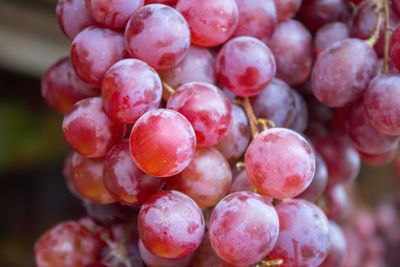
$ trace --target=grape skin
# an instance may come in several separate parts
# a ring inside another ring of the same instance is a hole
[[[288,20],[294,17],[299,10],[302,4],[302,0],[274,0],[276,8],[278,20],[278,22],[283,22]]]
[[[333,221],[329,219],[329,232],[331,244],[330,250],[328,256],[324,262],[322,263],[321,267],[333,267],[342,266],[343,262],[344,263],[347,247],[346,239],[344,234],[340,226]]]
[[[334,43],[348,38],[350,37],[350,30],[348,26],[344,23],[342,22],[333,22],[328,24],[327,24],[322,27],[317,31],[314,39],[314,43],[315,51],[317,55]]]

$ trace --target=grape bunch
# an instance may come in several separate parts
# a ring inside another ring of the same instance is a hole
[[[59,0],[56,9],[59,25],[66,36],[72,40],[70,56],[61,59],[48,69],[42,80],[42,94],[49,106],[63,115],[62,132],[72,152],[66,157],[63,172],[69,191],[82,201],[88,217],[58,224],[42,235],[34,246],[37,267],[81,267],[186,266],[198,267],[239,266],[324,267],[393,266],[398,259],[385,255],[385,249],[396,249],[400,243],[400,236],[390,234],[399,220],[393,199],[383,201],[375,211],[368,210],[355,200],[352,184],[360,172],[361,160],[370,165],[382,165],[392,161],[398,149],[400,126],[400,0],[162,0]]]

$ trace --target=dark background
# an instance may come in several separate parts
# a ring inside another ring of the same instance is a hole
[[[61,221],[78,219],[84,215],[80,202],[71,195],[65,186],[62,171],[63,159],[69,150],[63,140],[61,128],[62,116],[51,110],[42,99],[40,93],[40,78],[48,67],[58,59],[69,54],[69,41],[59,29],[55,15],[56,0],[0,0],[0,212],[0,266],[24,267],[33,266],[33,248],[35,240],[47,229]],[[389,194],[394,189],[391,166],[376,168],[362,166],[361,176],[357,179],[355,187],[359,193],[359,199],[372,206],[382,197]]]

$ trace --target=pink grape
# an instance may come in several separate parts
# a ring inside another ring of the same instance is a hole
[[[100,97],[95,97],[82,100],[76,103],[65,116],[63,122],[62,127],[65,140],[71,148],[85,157],[95,158],[105,156],[110,149],[125,135],[125,126],[111,120],[105,113],[102,106],[102,101]]]
[[[179,1],[177,0],[145,0],[145,5],[154,4],[163,4],[173,6]]]
[[[91,17],[100,25],[111,28],[124,28],[130,16],[138,9],[143,6],[145,0],[86,0],[86,6],[89,11]]]
[[[197,146],[202,147],[212,146],[221,141],[228,132],[231,126],[232,120],[232,108],[229,100],[220,89],[211,84],[199,82],[192,82],[180,86],[169,98],[167,104],[167,108],[174,110],[184,115],[190,122],[196,134]]]
[[[138,219],[138,229],[140,237],[145,247],[153,254],[158,257],[171,260],[176,259],[181,259],[190,255],[200,244],[204,234],[205,226],[203,215],[200,209],[192,199],[182,193],[173,191],[164,191],[153,196],[141,207]]]
[[[150,175],[160,177],[172,176],[180,172],[188,166],[193,158],[195,152],[196,142],[196,138],[195,133],[189,121],[184,116],[173,110],[161,109],[149,111],[136,121],[130,136],[130,149],[132,157],[136,165],[144,172]]]
[[[190,44],[190,32],[188,24],[181,14],[174,9],[168,6],[160,4],[151,4],[141,8],[130,17],[125,30],[125,43],[130,55],[135,58],[141,59],[157,70],[170,68],[178,64],[184,58],[188,51]]]
[[[298,85],[305,82],[310,73],[313,59],[313,46],[312,37],[307,28],[299,22],[295,20],[289,20],[278,24],[274,33],[270,40],[267,42],[275,57],[277,67],[276,76],[286,82],[290,86]]]
[[[175,66],[171,68],[164,70],[159,70],[158,72],[162,80],[166,83],[174,88],[177,88],[182,85],[186,83],[193,82],[204,82],[212,84],[215,84],[216,80],[215,69],[215,58],[209,49],[192,45],[191,45],[187,54],[182,61]]]
[[[291,90],[293,96],[294,102],[294,116],[293,121],[289,126],[289,128],[297,132],[302,132],[306,129],[308,122],[308,111],[306,103],[302,95],[295,90]]]
[[[194,158],[187,168],[178,174],[167,179],[167,188],[173,190],[179,191],[189,196],[198,204],[200,208],[206,208],[214,205],[226,195],[230,187],[232,179],[232,174],[228,163],[222,154],[214,148],[211,147],[207,148],[198,148],[195,153]]]
[[[400,26],[398,26],[394,31],[391,36],[390,43],[390,55],[391,63],[396,66],[397,69],[400,70]]]
[[[294,17],[299,10],[301,6],[302,2],[302,0],[274,0],[276,7],[278,22],[283,22],[288,20]]]
[[[219,52],[217,57],[216,68],[217,77],[224,88],[238,96],[253,96],[259,94],[262,89],[270,82],[275,75],[276,71],[276,66],[274,56],[268,46],[254,37],[243,36],[234,38],[225,43]]]
[[[359,173],[360,167],[360,160],[359,156],[357,152],[349,143],[342,139],[338,137],[334,136],[327,136],[325,137],[321,137],[314,141],[314,146],[316,151],[321,155],[327,166],[328,170],[328,177],[329,183],[344,183],[355,179]]]
[[[65,158],[62,172],[68,189],[72,194],[78,198],[80,198],[82,197],[77,190],[72,180],[73,179],[72,166],[72,159],[73,153],[69,153],[66,158]]]
[[[345,23],[341,22],[334,22],[327,24],[320,28],[316,33],[314,41],[315,50],[317,55],[319,54],[328,47],[336,42],[346,39],[350,37],[350,32],[349,28]]]
[[[237,4],[239,12],[239,21],[236,30],[233,35],[234,37],[241,36],[251,36],[261,40],[265,41],[269,39],[273,33],[277,22],[277,13],[274,1],[272,0],[265,0],[261,1],[257,0],[235,0]]]
[[[338,185],[329,186],[324,195],[326,203],[326,213],[329,219],[336,220],[341,220],[345,217],[347,210],[349,202],[347,193],[343,185],[341,184],[336,184]]]
[[[394,136],[386,135],[381,133],[371,125],[365,113],[364,108],[363,101],[358,101],[360,102],[354,104],[351,109],[347,116],[347,131],[350,138],[353,144],[358,150],[366,153],[375,154],[379,154],[387,152],[396,149],[398,145],[399,141],[399,136]]]
[[[191,261],[189,266],[192,267],[228,267],[228,266],[227,262],[226,264],[222,259],[218,257],[211,245],[208,232],[206,232],[202,241],[202,242],[196,251]],[[231,267],[231,265],[229,265],[229,267]]]
[[[283,81],[279,79],[275,78],[256,96],[251,98],[250,99],[255,115],[259,118],[265,118],[270,120],[274,122],[275,126],[280,127],[287,127],[294,123],[296,107],[296,103],[294,97],[293,90]]]
[[[185,17],[190,27],[191,39],[192,44],[209,47],[220,45],[230,38],[236,29],[239,21],[239,14],[237,5],[235,0],[179,0],[177,4],[176,9]]]
[[[56,8],[56,13],[59,24],[62,30],[69,39],[74,39],[77,34],[87,27],[93,25],[96,23],[90,15],[87,8],[85,4],[85,0],[58,0]]]
[[[245,112],[242,108],[235,104],[232,104],[232,125],[226,136],[218,143],[214,147],[220,151],[228,161],[228,162],[233,163],[243,155],[249,143],[250,139],[250,130],[247,117]]]
[[[144,203],[150,196],[159,192],[165,184],[164,180],[143,173],[135,164],[132,159],[129,148],[129,140],[123,140],[112,148],[108,155],[107,155],[104,167],[104,183],[106,188],[110,193],[114,199],[123,204],[128,205],[138,205]]]
[[[123,35],[121,32],[95,26],[91,26],[79,33],[72,42],[71,55],[72,64],[78,76],[88,83],[99,88],[107,70],[114,64],[120,60],[127,57],[128,55],[123,42]]]
[[[328,254],[330,246],[329,229],[329,224],[325,215],[321,209],[315,205],[307,201],[298,199],[294,199],[283,202],[275,207],[279,217],[280,226],[278,239],[274,248],[269,255],[271,259],[282,259],[283,263],[280,267],[307,266],[318,266],[324,261]]]
[[[279,229],[279,220],[274,207],[261,196],[255,193],[242,191],[234,193],[227,196],[218,203],[213,212],[209,224],[209,236],[211,244],[216,253],[226,262],[236,265],[248,265],[253,264],[263,259],[273,248],[278,237]]]
[[[333,267],[342,266],[343,263],[345,258],[347,247],[346,239],[341,227],[331,220],[329,220],[329,232],[330,240],[331,244],[330,249],[328,256],[324,262],[322,263],[321,267]]]
[[[386,165],[393,161],[397,153],[397,146],[396,148],[387,152],[379,154],[370,154],[359,151],[358,152],[363,162],[370,166],[381,166]]]
[[[364,107],[368,118],[370,122],[376,129],[385,134],[390,135],[400,135],[400,107],[398,104],[400,100],[400,73],[388,73],[386,74],[378,75],[371,81],[364,95]]]
[[[238,192],[243,191],[247,191],[252,192],[253,190],[253,186],[248,177],[245,170],[243,170],[235,177],[231,185],[229,192],[230,193]],[[264,200],[265,200],[270,203],[272,203],[273,199],[267,196],[263,195]]]
[[[156,71],[143,61],[135,59],[126,59],[118,62],[109,69],[105,75],[102,85],[102,91],[103,103],[105,111],[112,119],[121,123],[128,123],[133,124],[141,115],[150,110],[157,109],[160,104],[162,93],[162,83]]]
[[[260,192],[272,198],[283,199],[296,196],[305,190],[312,180],[315,170],[315,160],[311,146],[307,142],[302,136],[291,130],[283,128],[274,128],[265,131],[258,135],[250,144],[245,155],[245,159],[246,171],[251,182]]]
[[[314,66],[312,74],[312,87],[314,94],[319,101],[330,107],[342,107],[361,97],[369,82],[375,76],[377,65],[377,57],[373,49],[364,42],[358,39],[346,39],[335,43],[323,51],[317,59]]]

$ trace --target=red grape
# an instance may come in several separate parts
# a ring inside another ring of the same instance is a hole
[[[320,28],[316,33],[314,41],[315,50],[317,55],[319,54],[328,47],[333,44],[339,41],[349,38],[350,34],[350,31],[348,27],[345,23],[341,22],[333,22],[328,24],[327,24]]]
[[[188,51],[190,44],[190,31],[187,23],[181,14],[174,9],[168,6],[160,4],[151,4],[141,8],[132,15],[127,24],[125,32],[125,43],[130,55],[135,58],[141,59],[157,70],[170,68],[178,64],[184,58]]]
[[[344,234],[342,230],[339,225],[338,225],[333,221],[329,220],[329,232],[331,247],[330,245],[330,250],[328,256],[324,262],[322,263],[321,267],[336,267],[341,266],[344,262],[345,257],[347,248],[346,239]]]
[[[76,103],[65,116],[62,125],[63,133],[66,141],[71,148],[85,157],[95,158],[105,156],[115,143],[116,144],[125,134],[125,126],[111,120],[105,113],[102,106],[102,101],[100,97],[94,97],[82,100]]]
[[[230,128],[232,123],[232,110],[230,102],[223,92],[213,85],[200,82],[192,82],[180,86],[169,98],[167,104],[167,108],[177,111],[185,116],[191,124],[196,134],[197,146],[202,147],[212,146],[219,142],[226,135]]]
[[[304,99],[301,94],[297,91],[295,90],[291,90],[292,95],[294,100],[294,116],[293,121],[289,126],[289,128],[297,132],[302,132],[306,129],[308,121],[308,111],[306,103]]]
[[[291,130],[283,128],[274,128],[265,131],[258,135],[250,144],[245,155],[245,159],[246,171],[251,182],[260,192],[272,198],[283,199],[296,196],[305,190],[312,180],[315,170],[315,158],[311,147],[303,137]]]
[[[72,42],[71,55],[72,64],[77,74],[85,81],[99,88],[106,72],[113,64],[114,64],[120,60],[127,57],[128,55],[125,49],[123,35],[121,32],[99,27],[91,26],[79,33]]]
[[[55,226],[42,235],[36,243],[35,246],[35,261],[37,267],[73,267],[82,266],[96,261],[100,253],[102,242],[92,233],[85,227],[75,222],[64,222]]]
[[[136,122],[132,130],[130,138],[130,148],[131,154],[136,165],[144,172],[153,176],[163,177],[175,175],[180,172],[188,166],[193,158],[195,152],[196,142],[196,138],[195,133],[189,121],[184,116],[173,110],[161,109],[148,111]]]
[[[182,193],[175,191],[164,191],[153,196],[146,202],[142,206],[139,214],[138,223],[138,228],[140,237],[145,247],[154,255],[166,259],[180,259],[186,257],[195,251],[200,244],[204,234],[205,226],[204,219],[200,209],[192,199]]]
[[[58,0],[56,8],[56,13],[59,24],[62,30],[70,39],[74,39],[76,35],[80,32],[85,28],[92,25],[95,25],[95,22],[90,15],[85,4],[85,0]]]
[[[330,246],[329,229],[329,223],[323,211],[315,205],[307,201],[298,199],[285,201],[275,207],[279,217],[280,228],[278,239],[274,248],[269,255],[271,259],[283,259],[283,263],[280,267],[307,266],[318,266],[324,261],[328,254]]]
[[[262,89],[270,82],[275,75],[276,71],[276,66],[274,56],[268,46],[259,40],[253,37],[241,36],[243,37],[236,37],[225,43],[221,50],[219,51],[216,64],[216,72],[220,83],[229,91],[238,96],[253,96],[259,94]]]
[[[274,0],[276,7],[277,14],[278,20],[279,22],[283,22],[288,20],[294,17],[295,15],[299,10],[301,6],[302,2],[302,0]]]
[[[145,5],[154,4],[163,4],[172,6],[174,5],[179,1],[177,0],[145,0]]]
[[[249,143],[250,139],[250,131],[246,114],[242,108],[237,105],[233,104],[232,107],[232,125],[230,129],[222,140],[214,146],[217,149],[221,152],[228,161],[228,162],[233,163],[243,155]]]
[[[373,49],[364,42],[358,39],[346,39],[335,43],[323,51],[317,59],[312,72],[312,87],[315,97],[324,104],[330,107],[341,107],[361,97],[369,82],[376,75],[377,61],[377,57]]]
[[[400,0],[392,0],[392,7],[397,16],[400,16]]]
[[[72,166],[72,159],[73,153],[69,153],[65,159],[64,161],[63,170],[63,176],[64,176],[67,187],[72,194],[78,198],[82,198],[81,197],[76,188],[72,180],[73,179]]]
[[[364,95],[364,107],[368,118],[371,124],[382,133],[389,135],[400,135],[400,129],[400,73],[395,73],[392,74],[388,73],[386,74],[378,75],[371,81]]]
[[[111,28],[124,28],[130,16],[138,9],[143,6],[145,0],[86,0],[86,6],[92,18],[100,25]]]
[[[277,69],[276,73],[277,77],[285,81],[290,86],[298,85],[304,82],[310,74],[313,58],[313,46],[312,37],[307,28],[299,22],[295,20],[290,20],[281,23],[277,26],[273,35],[268,42],[268,44],[274,54],[276,61]]]
[[[359,151],[358,152],[363,162],[370,166],[382,166],[392,162],[395,157],[397,153],[397,147],[389,151],[379,154],[370,154]]]
[[[115,201],[105,187],[103,180],[103,173],[105,158],[92,159],[86,158],[82,156],[77,153],[74,153],[71,160],[72,168],[72,182],[79,194],[83,197],[88,199],[93,202],[100,204],[107,204],[115,202]]]
[[[327,166],[328,170],[328,177],[329,183],[342,183],[350,181],[356,178],[359,172],[360,168],[360,159],[358,154],[356,150],[348,143],[342,139],[338,137],[332,136],[328,136],[322,137],[314,141],[314,146],[316,151],[321,155]]]
[[[238,192],[243,191],[247,191],[252,192],[253,188],[253,186],[249,179],[245,170],[243,170],[236,176],[231,185],[229,192],[230,193]],[[263,195],[262,195],[264,199],[265,200],[270,203],[272,203],[273,199],[267,196]]]
[[[190,27],[192,44],[203,46],[217,46],[229,39],[236,29],[238,24],[239,18],[238,8],[235,0],[179,0],[176,8],[186,19]]]
[[[215,69],[215,59],[213,55],[209,49],[192,45],[191,45],[187,54],[182,61],[175,66],[171,68],[164,70],[159,71],[160,76],[163,81],[174,88],[177,88],[183,84],[191,82],[204,82],[212,84],[215,84],[216,80]]]
[[[195,253],[189,266],[192,267],[225,267],[224,263],[225,263],[223,260],[218,257],[211,245],[208,232],[207,231],[204,235],[203,241],[195,252]]]
[[[208,148],[200,148],[196,150],[193,160],[187,168],[178,174],[172,177],[167,179],[167,188],[179,191],[189,196],[198,204],[200,208],[206,208],[214,205],[225,196],[228,191],[231,184],[232,176],[231,170],[228,163],[222,154],[214,148],[210,147]]]
[[[141,115],[150,110],[157,109],[161,101],[162,89],[162,83],[156,71],[143,61],[135,59],[126,59],[118,62],[109,69],[105,75],[102,85],[103,106],[106,112],[113,120],[123,123],[129,123],[133,124]]]
[[[361,266],[362,259],[364,251],[364,248],[365,244],[361,241],[359,236],[357,234],[352,227],[348,226],[343,229],[345,231],[343,231],[345,235],[347,246],[347,250],[346,252],[343,266],[348,267]]]
[[[257,0],[235,0],[237,4],[239,12],[239,20],[237,28],[233,35],[234,37],[239,36],[250,36],[254,37],[263,41],[267,41],[272,35],[274,31],[275,27],[277,23],[277,13],[274,1],[272,0],[265,0],[261,1]]]
[[[325,197],[326,207],[326,213],[328,217],[329,218],[333,220],[341,220],[345,217],[347,210],[349,201],[348,200],[348,196],[346,191],[343,185],[341,184],[336,184],[338,185],[329,186],[325,193],[324,192]]]
[[[400,26],[398,26],[394,31],[391,36],[390,43],[390,55],[391,63],[396,66],[397,69],[400,70]]]
[[[255,193],[242,191],[230,194],[218,203],[211,216],[209,227],[209,236],[211,244],[216,253],[224,260],[229,263],[237,265],[248,265],[253,264],[263,259],[273,248],[278,237],[279,229],[279,220],[274,207],[261,196]]]
[[[150,176],[142,172],[135,164],[132,159],[129,148],[129,140],[123,140],[112,148],[106,158],[104,169],[104,183],[106,188],[110,193],[114,199],[123,204],[128,205],[138,205],[144,203],[150,196],[159,192],[165,184],[165,180]]]

